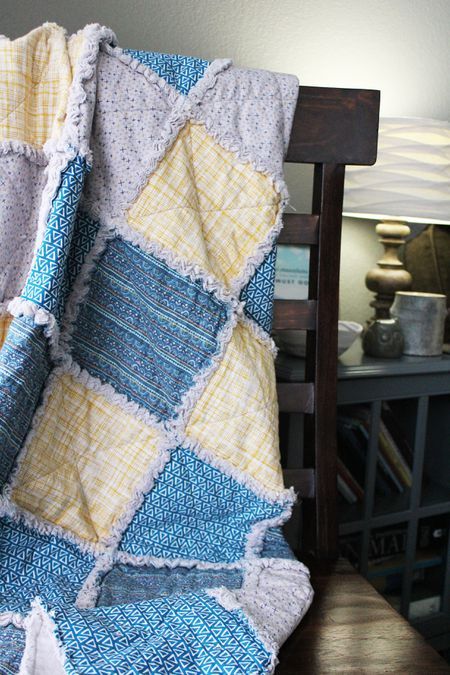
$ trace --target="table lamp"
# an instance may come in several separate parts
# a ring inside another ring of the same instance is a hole
[[[398,250],[410,233],[409,223],[418,223],[426,225],[450,225],[450,124],[442,121],[418,118],[380,118],[377,164],[370,167],[348,167],[346,175],[343,216],[381,221],[376,227],[380,242],[384,247],[384,253],[376,267],[367,273],[365,286],[376,295],[370,304],[375,310],[372,320],[389,320],[390,310],[396,292],[410,290],[413,280],[398,256]]]

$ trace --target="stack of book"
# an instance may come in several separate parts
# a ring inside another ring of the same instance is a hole
[[[370,411],[368,407],[360,406],[353,406],[342,410],[338,416],[338,490],[344,500],[351,504],[363,501],[370,428]],[[394,414],[387,403],[383,403],[378,436],[378,466],[375,486],[376,494],[383,496],[388,496],[395,493],[401,493],[412,487],[412,451],[409,443],[398,424]]]

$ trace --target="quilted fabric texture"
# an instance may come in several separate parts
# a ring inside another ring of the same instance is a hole
[[[254,337],[250,328],[239,323],[232,336],[220,366],[212,376],[193,411],[187,426],[187,434],[216,456],[228,462],[239,470],[251,476],[265,487],[274,490],[282,490],[283,484],[278,449],[278,423],[275,405],[276,394],[272,358],[266,347]],[[258,367],[255,373],[256,362]]]
[[[174,144],[150,178],[144,190],[128,213],[128,223],[142,235],[159,243],[180,258],[196,264],[228,286],[238,276],[246,260],[254,254],[259,244],[266,238],[274,224],[279,207],[280,199],[269,177],[254,170],[249,162],[242,163],[235,154],[224,149],[207,133],[203,125],[188,122],[180,132]]]
[[[217,337],[227,318],[227,307],[210,293],[206,292],[198,282],[193,282],[178,273],[163,262],[117,237],[109,243],[92,279],[89,296],[81,312],[73,340],[73,356],[80,365],[102,381],[112,384],[116,391],[127,396],[160,419],[166,419],[175,415],[183,395],[193,384],[194,376],[208,366],[218,349]]]
[[[177,448],[133,519],[123,536],[120,549],[138,556],[143,555],[167,558],[181,558],[215,562],[234,562],[244,557],[246,540],[254,522],[280,516],[284,508],[278,504],[273,505],[267,503],[225,474],[197,458],[194,453],[182,448]]]
[[[8,188],[0,202],[0,242],[6,242],[0,288],[0,397],[0,671],[28,674],[109,675],[137,673],[257,675],[274,672],[278,647],[307,611],[312,595],[307,573],[282,538],[281,527],[289,516],[295,496],[283,486],[279,455],[275,377],[270,336],[276,240],[287,195],[281,170],[299,85],[292,76],[233,68],[231,62],[119,49],[110,30],[93,24],[71,37],[51,23],[15,41],[0,39],[0,179]]]
[[[121,515],[141,477],[157,454],[158,432],[110,403],[101,395],[89,390],[70,375],[64,374],[54,381],[35,433],[23,456],[14,486],[13,499],[20,506],[54,524],[63,526],[83,539],[96,541],[109,535],[115,520]]]

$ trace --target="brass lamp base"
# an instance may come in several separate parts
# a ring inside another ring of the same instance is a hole
[[[405,243],[405,237],[410,234],[410,229],[406,224],[395,221],[383,221],[376,226],[376,231],[379,236],[379,241],[385,248],[382,258],[377,262],[377,267],[369,271],[366,276],[366,285],[369,290],[375,293],[375,297],[369,305],[376,311],[371,320],[390,319],[390,309],[396,292],[410,290],[412,283],[412,276],[404,267],[398,256],[398,248]]]

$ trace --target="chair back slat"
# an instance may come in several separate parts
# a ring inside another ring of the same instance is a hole
[[[281,412],[294,413],[314,413],[314,385],[311,383],[287,383],[279,382],[277,385],[279,408]]]
[[[283,220],[283,228],[278,239],[278,243],[282,245],[315,245],[318,241],[318,234],[319,218],[317,215],[285,213]]]
[[[274,304],[273,323],[274,330],[315,330],[316,326],[316,300],[276,300]]]

